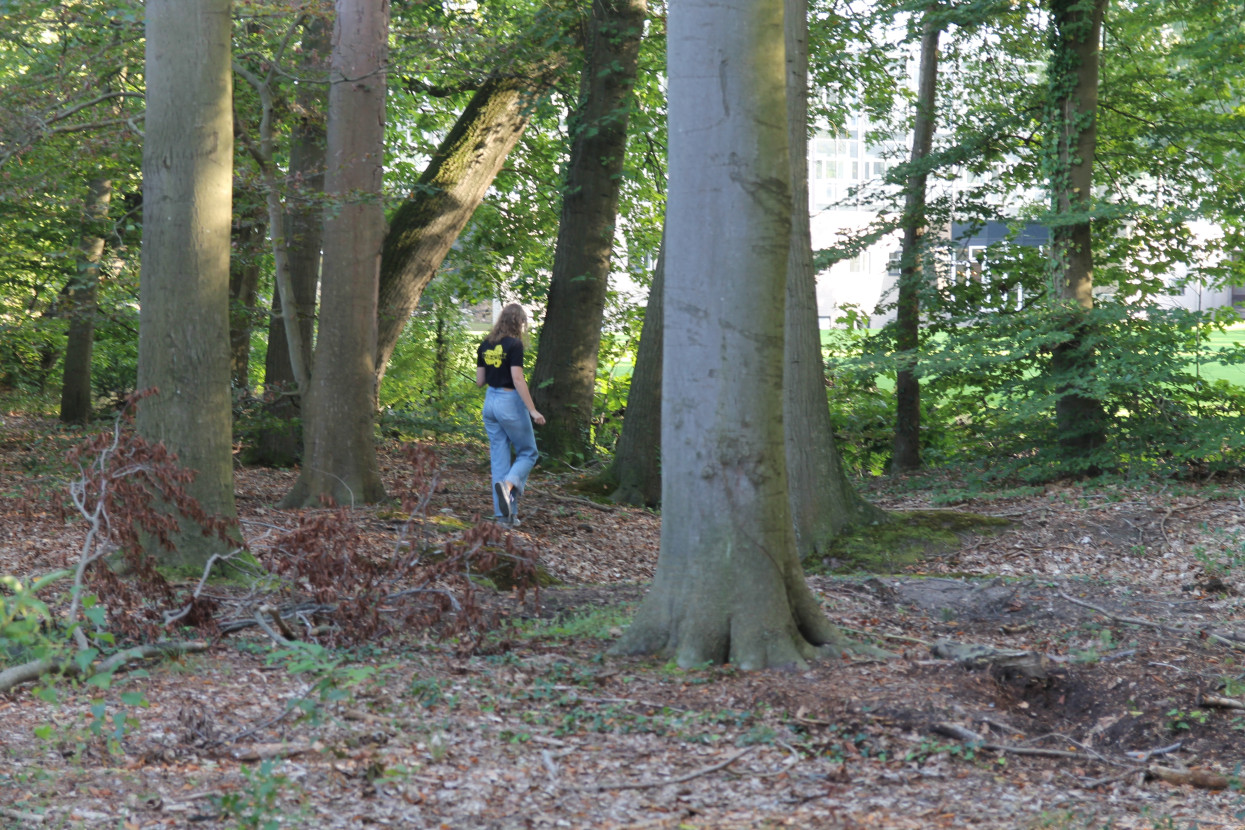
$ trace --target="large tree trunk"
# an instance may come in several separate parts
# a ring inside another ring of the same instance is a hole
[[[783,0],[686,0],[670,7],[668,64],[670,190],[668,196],[663,385],[663,516],[661,550],[654,583],[616,651],[670,655],[682,666],[728,661],[747,669],[802,664],[837,637],[806,584],[794,544],[788,500],[782,409],[784,289],[790,243],[792,201],[788,149]]]
[[[646,10],[646,0],[594,0],[586,44],[580,106],[572,121],[573,140],[563,195],[561,215],[549,294],[531,386],[534,404],[549,419],[541,431],[541,452],[551,458],[588,457],[595,453],[591,430],[599,349],[615,234],[620,187],[627,142],[627,127]]]
[[[611,498],[614,502],[651,507],[659,506],[661,498],[661,443],[653,437],[661,435],[661,399],[663,351],[665,246],[664,238],[653,273],[635,364],[631,380],[621,434],[616,445],[613,463],[606,477],[617,484]]]
[[[80,250],[76,272],[68,287],[67,296],[68,330],[63,372],[60,417],[63,423],[85,424],[90,421],[92,413],[92,396],[91,367],[100,265],[105,245],[104,231],[99,225],[106,220],[112,192],[112,182],[106,178],[100,177],[90,180],[82,224]]]
[[[280,292],[274,290],[265,367],[266,412],[272,424],[259,433],[248,459],[253,463],[290,467],[300,458],[302,449],[300,379],[293,365],[311,366],[317,289],[319,280],[324,215],[325,121],[326,88],[318,83],[299,84],[296,100],[299,118],[291,133],[284,220],[288,286],[294,298],[298,337],[288,337]],[[300,72],[312,77],[327,76],[331,32],[328,20],[317,14],[306,23],[301,44]],[[301,350],[300,360],[292,360],[291,341]]]
[[[817,314],[815,272],[813,267],[809,209],[807,145],[807,0],[786,0],[788,87],[787,109],[791,150],[792,228],[787,266],[783,394],[788,487],[797,551],[801,560],[825,555],[830,541],[851,526],[884,519],[884,513],[863,500],[846,479],[834,441],[825,383],[825,370]]]
[[[1050,73],[1052,118],[1056,143],[1051,180],[1053,210],[1061,217],[1074,217],[1069,221],[1056,221],[1052,235],[1052,273],[1055,299],[1066,308],[1068,339],[1053,350],[1052,371],[1059,380],[1056,416],[1061,446],[1070,453],[1084,455],[1105,442],[1105,415],[1100,402],[1081,390],[1095,372],[1095,356],[1087,343],[1086,314],[1093,306],[1092,232],[1090,215],[1096,143],[1096,118],[1098,101],[1099,41],[1107,0],[1062,0],[1050,0],[1054,29]]]
[[[261,271],[260,263],[266,244],[266,227],[262,220],[244,217],[234,234],[234,255],[231,259],[229,295],[230,309],[230,349],[231,383],[234,390],[250,394],[250,364],[251,338],[254,326],[256,302]]]
[[[141,270],[138,387],[159,391],[139,405],[137,429],[150,442],[163,442],[196,477],[186,490],[210,514],[231,518],[236,515],[233,491],[228,306],[233,150],[230,0],[149,0],[146,5],[146,131],[143,149],[143,237]],[[174,551],[152,551],[171,567],[198,573],[223,543],[185,520]]]
[[[481,201],[529,122],[533,103],[550,88],[553,74],[537,74],[531,79],[518,76],[490,78],[480,87],[434,155],[413,190],[415,195],[402,204],[393,216],[383,244],[380,273],[378,339],[375,365],[377,390],[403,328],[418,305],[421,294]]]
[[[384,223],[381,196],[384,136],[389,3],[384,0],[338,0],[329,97],[326,191],[332,205],[324,226],[324,269],[319,330],[305,410],[304,461],[298,481],[282,503],[287,506],[372,503],[384,498],[373,434],[374,420],[377,291]]]
[[[927,173],[924,162],[931,153],[936,120],[935,112],[940,26],[934,21],[931,6],[924,14],[913,142],[910,158],[911,168],[907,178],[896,319],[896,349],[900,362],[896,379],[896,425],[893,444],[892,473],[912,472],[921,466],[920,428],[920,385],[915,367],[920,341],[920,296],[924,279],[921,245],[925,230]]]

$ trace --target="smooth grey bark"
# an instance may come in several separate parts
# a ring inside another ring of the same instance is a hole
[[[930,6],[923,15],[920,60],[913,141],[910,157],[910,171],[906,180],[896,326],[896,350],[900,359],[896,380],[896,424],[893,442],[892,473],[912,472],[921,466],[920,428],[920,383],[914,367],[920,340],[920,299],[924,270],[921,254],[921,246],[925,231],[927,174],[925,162],[931,152],[936,120],[936,95],[940,28],[932,14],[937,6]]]
[[[661,499],[661,443],[654,438],[661,435],[661,400],[663,348],[665,261],[665,242],[664,237],[654,269],[621,431],[615,450],[614,459],[606,477],[616,483],[611,498],[614,502],[650,507],[659,506]]]
[[[187,489],[209,515],[235,518],[232,455],[228,303],[233,150],[230,0],[150,0],[146,4],[146,129],[143,150],[143,241],[141,259],[138,388],[158,390],[138,407],[137,431],[150,442],[163,442],[196,477]],[[224,543],[184,520],[173,551],[151,551],[173,568],[199,574],[212,554],[221,551]]]
[[[539,349],[530,384],[534,404],[548,420],[539,430],[542,454],[554,459],[587,458],[595,454],[592,427],[599,349],[614,245],[621,180],[627,145],[627,130],[647,5],[645,0],[594,0],[587,30],[579,107],[571,121],[572,145],[563,192],[558,236]]]
[[[507,157],[526,129],[535,102],[549,91],[561,60],[507,77],[492,77],[482,84],[439,147],[413,189],[415,195],[403,203],[394,214],[384,240],[380,272],[378,338],[375,365],[377,390],[400,336],[427,285],[488,190]]]
[[[786,0],[786,35],[788,78],[787,111],[791,151],[792,219],[786,287],[783,396],[788,488],[797,553],[802,561],[826,555],[830,541],[851,527],[885,519],[884,512],[865,501],[848,482],[835,444],[826,392],[825,370],[818,319],[809,212],[808,171],[808,107],[807,0]]]
[[[92,377],[91,368],[100,266],[105,244],[104,231],[100,226],[107,218],[112,191],[111,179],[98,176],[89,182],[81,229],[81,238],[75,274],[67,288],[68,331],[64,358],[60,408],[60,420],[65,423],[85,424],[90,421],[92,413]]]
[[[384,137],[389,6],[387,0],[338,0],[331,72],[327,134],[326,194],[331,203],[324,225],[324,251],[319,328],[305,410],[303,466],[295,486],[282,502],[285,507],[372,503],[384,498],[374,438],[374,417],[377,293],[384,220],[381,195]]]
[[[1065,329],[1070,337],[1053,350],[1051,371],[1064,378],[1056,405],[1057,430],[1065,452],[1087,454],[1105,442],[1105,415],[1100,402],[1077,389],[1094,373],[1095,357],[1086,342],[1086,316],[1093,306],[1093,273],[1091,209],[1096,140],[1099,69],[1099,44],[1107,0],[1051,0],[1054,39],[1049,71],[1055,147],[1051,178],[1052,207],[1057,215],[1071,219],[1055,222],[1052,232],[1052,272],[1054,299],[1066,309]]]
[[[311,366],[317,291],[319,281],[323,224],[325,149],[325,112],[327,104],[327,84],[301,83],[295,96],[297,120],[291,131],[288,169],[285,182],[284,225],[285,259],[294,307],[292,318],[299,331],[296,337],[287,336],[287,311],[279,290],[273,293],[265,367],[265,411],[272,423],[258,434],[247,459],[253,463],[291,467],[302,455],[300,376],[294,365]],[[317,14],[306,21],[301,42],[299,73],[302,77],[328,79],[331,28],[327,18]]]
[[[792,203],[787,121],[783,0],[687,0],[669,7],[669,154],[662,415],[663,511],[661,550],[654,583],[615,652],[669,655],[681,666],[728,661],[746,669],[802,664],[838,638],[806,584],[796,551],[789,509],[782,411],[784,291],[790,244]]]

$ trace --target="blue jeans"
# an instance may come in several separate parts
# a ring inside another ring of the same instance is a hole
[[[529,474],[539,457],[536,445],[531,418],[519,394],[514,389],[488,387],[482,411],[484,426],[489,438],[492,482],[509,482],[516,494],[522,494]],[[493,494],[493,505],[494,517],[501,517],[495,490]]]

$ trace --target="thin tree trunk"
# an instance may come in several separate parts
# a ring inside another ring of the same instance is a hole
[[[1050,72],[1056,146],[1051,181],[1053,210],[1070,221],[1056,221],[1052,236],[1052,273],[1055,299],[1066,308],[1068,339],[1053,350],[1052,369],[1059,385],[1056,415],[1060,443],[1066,452],[1084,457],[1105,442],[1105,415],[1100,402],[1082,390],[1095,372],[1095,357],[1087,341],[1086,314],[1093,308],[1093,273],[1091,211],[1096,139],[1096,118],[1098,102],[1099,42],[1107,0],[1065,0],[1050,0],[1055,33]],[[1092,463],[1086,469],[1092,474],[1096,469]]]
[[[286,317],[279,291],[274,291],[270,318],[265,369],[266,414],[271,417],[271,425],[260,432],[248,457],[249,462],[284,467],[296,463],[302,452],[302,431],[299,423],[302,407],[296,362],[307,368],[311,366],[317,289],[319,280],[324,215],[325,123],[327,84],[300,83],[295,101],[300,115],[291,133],[284,219],[289,289],[294,299],[298,337],[287,337]],[[308,77],[327,77],[331,30],[327,18],[316,15],[306,22],[301,43],[300,73]],[[291,358],[291,341],[302,351],[300,362]]]
[[[659,506],[661,498],[661,443],[654,437],[662,435],[661,402],[663,348],[665,261],[665,243],[664,236],[653,274],[621,431],[610,471],[605,476],[617,483],[611,498],[614,502],[650,507]]]
[[[586,43],[580,107],[572,122],[573,139],[563,196],[560,223],[549,294],[531,386],[534,403],[549,421],[540,430],[541,452],[550,458],[587,458],[594,454],[592,426],[598,357],[614,243],[621,178],[627,146],[627,128],[646,9],[646,0],[594,0]]]
[[[920,384],[915,368],[920,341],[920,297],[924,281],[924,269],[921,248],[925,232],[927,175],[926,160],[931,153],[936,121],[936,100],[940,27],[933,19],[934,5],[926,9],[922,25],[921,53],[912,150],[906,187],[896,319],[896,352],[900,361],[896,379],[896,425],[893,444],[892,473],[915,471],[921,466],[920,425]]]
[[[319,332],[305,410],[304,461],[298,481],[282,503],[286,507],[371,503],[384,499],[373,433],[374,420],[377,290],[384,225],[381,192],[384,137],[389,3],[370,0],[338,0],[329,98],[326,191],[332,205],[324,226],[324,272]]]
[[[266,227],[262,221],[243,221],[234,233],[235,253],[230,262],[230,347],[231,383],[234,390],[249,394],[251,388],[249,375],[251,344],[259,282],[261,274],[260,257],[266,244]]]
[[[788,87],[787,109],[791,150],[792,228],[787,268],[785,322],[783,397],[788,487],[797,551],[801,561],[825,555],[830,541],[853,525],[883,520],[885,514],[861,498],[847,480],[834,440],[825,384],[825,370],[817,314],[815,272],[813,267],[809,207],[807,148],[807,0],[786,0]]]
[[[105,244],[101,223],[106,220],[112,192],[112,181],[101,176],[89,182],[81,233],[80,254],[77,261],[77,271],[67,290],[68,333],[64,362],[60,411],[61,422],[83,424],[90,421],[92,413],[92,392],[91,367],[100,265]]]
[[[140,287],[139,388],[158,390],[138,407],[137,429],[149,442],[163,442],[195,476],[186,489],[210,516],[235,517],[228,340],[228,304],[233,150],[230,0],[148,0],[145,7],[147,103],[143,152],[143,239]],[[167,566],[196,575],[225,544],[184,519],[173,551],[153,551]]]
[[[788,497],[783,425],[782,365],[786,267],[790,251],[792,199],[787,120],[783,0],[686,0],[669,8],[669,149],[663,386],[663,515],[661,549],[654,582],[616,652],[670,654],[680,666],[729,661],[745,669],[802,664],[838,637],[806,584],[794,544]]]

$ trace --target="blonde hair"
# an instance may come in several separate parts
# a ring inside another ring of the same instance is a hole
[[[506,337],[512,337],[525,341],[525,334],[527,322],[527,315],[522,306],[516,303],[511,303],[503,308],[487,337],[486,342],[490,344],[496,344]]]

